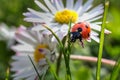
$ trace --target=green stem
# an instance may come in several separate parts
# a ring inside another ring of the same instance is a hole
[[[51,72],[54,76],[55,80],[59,80],[59,79],[56,73],[55,72],[53,67],[51,63],[46,56],[46,60],[49,66],[50,66],[50,70]]]
[[[67,52],[65,53],[66,55],[64,55],[65,61],[66,62],[66,72],[67,72],[66,78],[67,80],[71,80],[71,71],[70,71],[70,54],[71,54],[70,29],[71,29],[71,19],[69,23],[69,29],[68,29],[68,37],[67,37],[68,39],[67,39],[68,41],[67,41],[68,43],[67,43]],[[67,54],[66,53],[67,53]]]
[[[60,53],[57,60],[56,70],[56,74],[59,75],[59,71],[61,62],[62,57],[62,53],[60,51]]]
[[[99,50],[98,56],[97,67],[96,76],[96,80],[100,80],[100,76],[101,66],[101,62],[103,49],[104,37],[104,31],[106,19],[108,10],[109,3],[108,0],[105,4],[104,14],[103,17],[103,21],[101,31],[100,41]]]
[[[67,74],[66,75],[66,80],[71,80],[71,75],[69,63],[68,58],[65,53],[64,55],[63,53],[64,56],[66,69]]]

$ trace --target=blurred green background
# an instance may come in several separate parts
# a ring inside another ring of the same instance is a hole
[[[112,31],[112,34],[108,35],[105,35],[105,39],[104,48],[103,57],[109,59],[113,60],[117,60],[119,58],[120,54],[120,0],[110,0],[110,4],[109,11],[107,17],[107,23],[106,28]],[[11,27],[12,26],[14,26],[19,27],[21,24],[26,26],[30,26],[31,24],[24,21],[23,20],[24,16],[22,14],[23,12],[27,12],[27,8],[29,7],[34,9],[38,9],[39,8],[35,5],[34,0],[0,0],[0,23],[4,23]],[[96,63],[92,63],[81,61],[72,61],[71,59],[71,68],[73,79],[74,80],[95,80],[95,75]],[[10,67],[9,63],[11,62],[11,56],[14,55],[14,52],[7,48],[6,49],[7,45],[4,41],[0,41],[0,80],[5,80],[6,74],[6,70]],[[76,54],[82,55],[95,56],[97,57],[98,53],[98,50],[99,44],[93,41],[90,43],[86,42],[85,44],[85,48],[84,49],[82,48],[78,45],[74,45],[74,49],[75,48],[73,52]],[[103,64],[101,74],[102,80],[109,80],[110,75],[113,69],[113,67],[104,65]],[[103,0],[94,0],[94,5],[96,5],[105,1]],[[12,80],[11,75],[12,73],[10,72],[9,80]],[[62,65],[61,68],[63,70],[64,65]],[[61,76],[65,76],[62,74],[61,74]],[[120,80],[120,78],[117,79]],[[62,73],[62,71],[60,72]]]

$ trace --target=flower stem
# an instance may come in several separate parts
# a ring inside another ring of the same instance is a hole
[[[67,38],[69,38],[65,40],[69,40],[65,42],[67,42],[67,50],[64,54],[65,61],[66,65],[66,69],[67,75],[66,76],[67,80],[71,80],[71,76],[70,65],[70,60],[71,48],[70,35],[71,23],[72,23],[70,19],[69,24],[68,34]],[[67,53],[67,54],[66,55],[66,53]]]
[[[60,53],[57,60],[56,71],[56,73],[59,77],[59,72],[61,61],[62,54],[60,49]]]
[[[67,54],[63,54],[64,56],[66,69],[67,74],[66,75],[66,80],[71,80],[71,75],[69,63],[68,58],[69,57],[65,55]]]
[[[96,76],[96,80],[100,80],[100,76],[101,64],[102,54],[103,50],[104,36],[104,31],[106,19],[108,10],[109,2],[108,0],[106,3],[105,1],[105,7],[104,12],[102,25],[101,32],[100,40],[99,51],[98,56],[97,67]]]

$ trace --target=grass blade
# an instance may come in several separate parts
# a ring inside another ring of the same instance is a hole
[[[116,64],[113,69],[113,71],[111,75],[110,80],[117,80],[118,75],[119,77],[120,65],[120,57],[117,62],[116,63]]]
[[[59,80],[59,79],[56,73],[55,74],[55,70],[54,70],[52,65],[50,61],[46,58],[46,60],[49,66],[50,66],[50,70],[51,72],[54,76],[55,80]]]
[[[106,20],[108,10],[109,2],[108,0],[106,3],[105,1],[105,6],[103,18],[102,26],[101,31],[101,32],[100,36],[101,34],[100,39],[99,51],[98,56],[97,67],[96,76],[96,80],[100,80],[100,76],[101,66],[101,62],[103,49],[104,39],[104,32]]]
[[[4,80],[9,80],[10,71],[9,70],[9,66],[6,71],[6,79]]]
[[[41,76],[40,76],[38,71],[37,70],[36,66],[34,64],[30,56],[28,54],[28,57],[30,60],[36,72],[39,79],[40,80],[41,80]]]

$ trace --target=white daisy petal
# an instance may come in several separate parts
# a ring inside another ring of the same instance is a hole
[[[23,31],[19,33],[16,33],[16,37],[17,35],[16,39],[17,41],[23,44],[31,45],[35,45],[36,44],[36,40],[26,32],[24,31],[23,33]]]
[[[41,33],[51,35],[52,34],[49,30],[45,30]],[[59,29],[58,27],[52,27],[52,29],[51,27],[52,31],[56,33]]]
[[[56,26],[57,27],[61,27],[61,25],[57,23],[53,23],[55,22],[51,23],[46,24],[51,28],[55,27]]]
[[[69,26],[65,24],[63,26],[62,24],[60,31],[63,32],[68,32]]]
[[[57,10],[56,9],[51,3],[49,0],[44,0],[46,4],[53,14],[55,14]]]
[[[79,15],[81,15],[92,7],[91,2],[92,4],[93,0],[88,0],[84,5],[81,11],[78,12]]]
[[[47,17],[46,13],[42,13],[29,8],[28,9],[29,11],[35,15],[36,15],[41,18],[47,20],[51,18]]]
[[[80,8],[82,7],[83,0],[77,0],[75,4],[74,9],[76,11]]]
[[[31,69],[24,71],[21,73],[15,75],[13,76],[17,76],[17,77],[13,79],[18,80],[22,78],[26,78],[32,75],[35,75],[35,70]]]
[[[23,56],[19,55],[21,56],[18,55],[16,56],[12,56],[12,59],[17,61],[18,60],[27,60],[25,59],[29,57],[26,56]]]
[[[50,11],[41,3],[37,0],[35,0],[35,2],[43,11],[48,12]]]
[[[17,46],[12,46],[12,49],[17,52],[34,52],[34,48],[32,46],[26,45],[15,45]]]
[[[92,17],[89,18],[93,18],[103,13],[103,10],[98,10],[100,11],[97,11],[91,14],[88,14]]]
[[[105,28],[105,33],[108,34],[112,33],[112,32],[106,29]]]
[[[15,34],[16,28],[15,27],[11,27],[9,28],[6,24],[2,23],[1,25],[0,23],[0,40],[8,42],[7,43],[7,48],[11,47],[15,42],[14,37],[15,39]]]
[[[98,25],[94,24],[90,24],[92,29],[99,31],[101,31],[101,27]],[[111,31],[105,29],[105,33],[107,34],[111,33]]]
[[[60,41],[61,40],[67,35],[67,31],[60,31],[55,33],[57,34],[55,35],[59,36]],[[54,36],[52,39],[53,42],[57,42],[56,38]]]
[[[41,25],[36,25],[38,26],[34,26],[31,30],[35,31],[39,32],[37,31],[42,31],[47,29]]]
[[[100,16],[87,20],[88,19],[84,19],[88,22],[91,22],[99,19],[103,17],[101,16]]]
[[[23,60],[27,62],[22,63],[24,62],[22,61],[17,61],[12,63],[11,65],[13,68],[12,67],[11,71],[15,71],[20,70],[18,71],[26,70],[30,65],[28,64],[31,64],[30,60]],[[28,58],[27,56],[26,58]]]
[[[27,12],[22,14],[27,17],[27,18],[32,17],[38,18],[36,17],[39,17],[29,12]]]
[[[7,30],[9,29],[6,27],[0,27],[1,32],[4,32],[4,34],[9,35],[9,32]],[[5,24],[4,26],[6,26]],[[3,26],[3,25],[2,24],[2,26]]]
[[[94,22],[94,24],[99,25],[103,24],[101,23],[103,22]]]
[[[99,34],[97,32],[93,31],[91,31],[91,35],[98,36]]]
[[[39,62],[40,67],[41,66],[47,64],[46,59],[41,59]]]
[[[40,32],[36,32],[36,36],[39,36],[37,37],[38,43],[43,43],[43,40],[42,42],[43,39],[42,40],[43,37],[44,36],[40,35],[41,33]]]
[[[67,32],[60,32],[56,34],[59,36],[60,40],[62,40],[67,34]]]
[[[31,30],[32,31],[28,31],[28,34],[34,38],[37,42],[39,42],[38,37],[39,36],[36,36],[39,31],[35,31]]]
[[[56,32],[60,29],[57,27],[52,28],[54,33],[55,32]]]
[[[44,23],[44,22],[45,21],[40,18],[24,18],[25,21],[29,22],[33,22]]]
[[[55,4],[56,7],[58,11],[63,9],[64,8],[60,5],[59,1],[62,1],[60,0],[54,0]]]
[[[57,0],[62,9],[64,9],[64,6],[62,0]]]
[[[17,51],[17,55],[20,56],[29,56],[27,55],[32,56],[34,56],[32,54],[34,53],[32,52],[24,52],[20,53],[22,52],[18,53]]]
[[[83,16],[81,16],[81,20],[86,21],[86,20],[89,20],[89,21],[94,21],[94,20],[100,19],[102,16],[98,16],[99,15],[103,13],[103,10],[100,11],[98,12],[98,11],[95,12],[91,14],[88,13],[84,13]],[[98,17],[97,16],[98,16]]]
[[[61,41],[64,37],[65,36],[67,35],[68,29],[69,28],[68,25],[64,24],[63,26],[62,24],[60,31],[55,33],[58,34],[56,35],[60,37],[59,38]],[[53,37],[52,40],[53,41],[57,42],[55,37]]]
[[[101,4],[99,5],[88,12],[90,14],[91,14],[97,11],[102,10],[103,10],[103,5]]]
[[[74,0],[66,0],[66,8],[69,9],[73,9]]]
[[[99,38],[96,36],[91,36],[91,40],[92,39],[99,43]]]
[[[36,75],[32,75],[27,78],[26,80],[33,80],[37,77],[37,73]]]
[[[30,12],[26,12],[22,14],[27,17],[32,16],[34,17],[35,16],[30,13]]]

